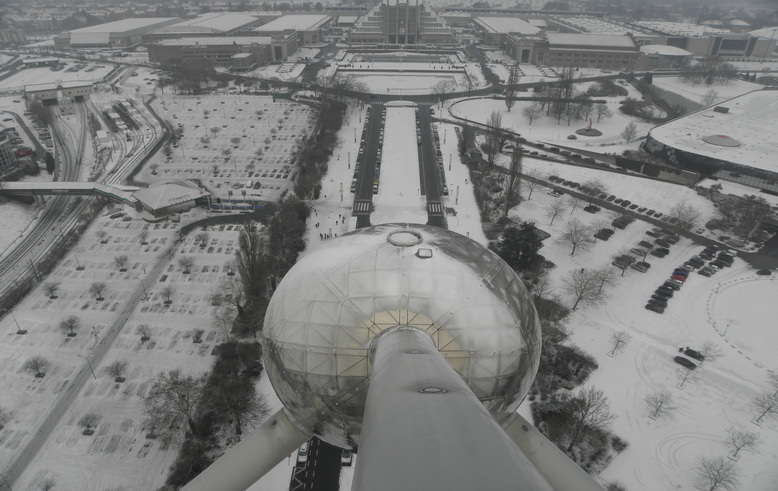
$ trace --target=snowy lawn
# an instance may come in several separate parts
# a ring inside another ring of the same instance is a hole
[[[692,83],[686,82],[679,76],[655,76],[653,79],[653,84],[660,88],[677,94],[691,101],[700,103],[705,96],[711,91],[715,92],[714,103],[719,103],[726,100],[754,90],[760,90],[765,87],[759,84],[738,80],[733,80],[726,83],[717,83],[709,85],[703,83],[694,85]]]

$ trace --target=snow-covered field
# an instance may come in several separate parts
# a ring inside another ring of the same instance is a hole
[[[195,374],[210,369],[212,347],[224,338],[212,317],[208,297],[225,273],[225,266],[232,258],[237,242],[236,226],[211,226],[208,246],[199,248],[191,236],[176,244],[179,223],[145,224],[129,209],[130,221],[101,216],[46,280],[62,283],[58,299],[49,299],[40,286],[15,308],[14,316],[30,334],[18,337],[12,316],[4,316],[0,328],[6,334],[0,346],[0,404],[13,411],[14,417],[0,432],[0,467],[4,467],[33,436],[47,412],[77,375],[92,367],[96,377],[88,381],[14,488],[35,490],[45,478],[54,478],[61,489],[153,489],[161,486],[176,452],[144,437],[142,399],[154,374],[173,367]],[[778,282],[775,276],[760,278],[742,261],[708,279],[693,273],[662,316],[642,308],[651,291],[679,264],[702,249],[683,238],[664,259],[649,259],[653,266],[645,275],[629,269],[600,305],[582,306],[570,316],[571,341],[596,357],[600,366],[589,382],[604,390],[617,417],[612,429],[630,445],[602,474],[603,481],[617,480],[631,490],[692,489],[696,459],[701,456],[726,456],[726,431],[731,426],[759,433],[757,451],[741,453],[738,463],[742,491],[778,490],[778,421],[766,419],[755,427],[751,399],[767,389],[766,370],[778,369],[772,349],[778,340],[773,329]],[[274,103],[255,96],[183,97],[166,94],[154,102],[161,116],[184,127],[184,137],[168,163],[162,154],[150,162],[160,164],[154,176],[147,165],[142,178],[152,180],[198,177],[223,193],[234,183],[260,179],[263,187],[288,186],[288,180],[269,170],[282,169],[293,140],[304,133],[310,117],[307,110],[284,112],[301,106],[285,101]],[[545,208],[554,198],[538,186],[530,198],[511,210],[511,218],[532,221],[550,234],[540,252],[557,265],[550,271],[552,293],[564,296],[560,281],[571,269],[609,264],[611,255],[644,239],[650,224],[638,221],[571,257],[569,247],[558,239],[570,217],[594,225],[614,216],[609,210],[592,215],[571,206],[550,225]],[[418,179],[412,109],[389,109],[374,223],[401,220],[427,221],[412,178]],[[348,188],[358,147],[352,136],[362,128],[365,108],[350,107],[318,199],[312,202],[304,254],[316,249],[321,231],[346,232],[353,196],[339,193],[341,184]],[[481,99],[453,104],[450,113],[483,123],[494,109],[502,113],[503,125],[532,139],[569,145],[604,146],[615,153],[636,145],[624,143],[619,134],[631,118],[620,114],[612,101],[614,117],[593,124],[604,136],[584,141],[565,138],[583,123],[566,126],[546,117],[528,126],[519,101],[509,114],[503,101]],[[716,209],[688,188],[620,174],[608,173],[526,158],[524,167],[582,182],[596,177],[615,195],[663,212],[677,202],[688,201],[708,218]],[[445,203],[449,228],[486,244],[467,171],[458,158],[454,124],[437,125],[450,194]],[[671,361],[680,346],[700,347],[705,341],[716,344],[721,354],[696,370],[694,379],[679,387],[679,368]],[[287,490],[294,460],[284,460],[253,488],[271,491]],[[671,391],[675,410],[653,421],[642,398],[661,388]],[[52,362],[45,378],[37,379],[22,369],[23,362],[40,353]],[[122,326],[110,350],[93,367],[88,359],[116,323]],[[280,118],[284,122],[250,176],[246,165]],[[130,363],[126,382],[117,385],[104,371],[108,363],[124,359]],[[101,416],[94,436],[82,435],[77,421],[89,411]],[[68,338],[57,324],[68,315],[78,315],[83,323],[75,338]],[[626,348],[609,357],[611,334],[622,329],[633,337]],[[107,283],[106,301],[98,302],[87,291],[95,280]],[[263,375],[258,387],[274,408],[280,407]],[[154,89],[139,74],[128,87],[147,94]],[[177,259],[191,256],[196,263],[191,274],[184,274]],[[113,259],[118,255],[129,255],[128,272],[120,273]],[[142,343],[137,330],[142,323],[151,327],[151,340]],[[173,285],[172,305],[164,306],[161,289]],[[193,328],[205,329],[203,344],[191,342]],[[203,217],[205,212],[195,210],[182,216],[183,223]],[[221,128],[210,144],[206,149],[199,137],[211,137],[210,127]],[[353,468],[342,472],[342,489],[349,489]],[[109,233],[106,245],[94,239],[98,229]],[[139,234],[147,227],[149,245],[139,245]],[[219,179],[211,178],[212,165],[219,165]],[[230,148],[232,160],[225,164],[223,150]],[[260,175],[268,158],[268,176]],[[76,258],[86,269],[76,271]],[[0,207],[5,222],[7,204]],[[639,124],[641,136],[649,128]]]
[[[99,81],[110,72],[113,66],[109,65],[101,65],[101,68],[95,68],[93,71],[87,72],[87,68],[94,68],[95,65],[90,64],[90,66],[75,72],[67,72],[66,70],[54,71],[47,67],[29,68],[21,70],[9,78],[0,81],[0,89],[17,89],[22,90],[24,86],[62,81],[63,82],[79,81],[86,82],[95,82]],[[66,66],[71,66],[75,63],[71,62]]]
[[[718,103],[745,93],[750,91],[763,89],[764,85],[738,80],[733,80],[726,83],[719,83],[708,85],[703,83],[694,85],[681,79],[681,77],[675,76],[670,77],[664,76],[657,76],[653,78],[653,84],[660,88],[677,94],[691,101],[700,103],[709,91],[714,97],[714,102]]]

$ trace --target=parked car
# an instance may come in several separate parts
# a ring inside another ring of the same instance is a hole
[[[308,457],[309,447],[309,443],[310,442],[306,441],[299,447],[297,455],[297,464],[305,465],[307,461]]]
[[[654,249],[650,253],[650,254],[657,257],[662,258],[669,254],[669,249],[667,248],[662,247]]]
[[[353,455],[351,451],[343,449],[341,453],[341,465],[344,466],[351,466],[353,461]]]
[[[683,284],[683,283],[670,279],[664,282],[663,285],[673,289],[675,291],[681,290],[680,289]]]
[[[593,214],[598,212],[602,209],[600,207],[593,205],[589,205],[585,207],[584,206],[584,211],[588,212]]]
[[[647,255],[647,251],[645,249],[639,248],[633,248],[629,251],[633,254],[637,256],[644,257]]]
[[[645,306],[646,309],[649,310],[662,314],[665,310],[665,308],[659,305],[648,303]]]
[[[716,270],[708,266],[705,266],[698,271],[698,274],[702,275],[706,277],[710,277],[714,274],[715,274]]]
[[[638,245],[643,248],[646,249],[652,249],[655,247],[650,242],[643,240],[641,240]]]
[[[671,279],[682,282],[685,282],[687,278],[686,277],[686,276],[674,274],[672,276],[671,274]]]
[[[699,352],[687,346],[687,347],[679,349],[680,350],[678,351],[683,353],[687,356],[701,362],[704,361],[705,357]]]
[[[757,271],[756,274],[762,276],[768,276],[772,274],[772,270],[768,269],[761,269]]]
[[[687,358],[682,356],[675,356],[673,360],[677,363],[683,366],[688,369],[692,370],[698,367],[697,366],[694,362],[693,362]]]
[[[667,307],[667,297],[663,297],[658,295],[652,295],[652,297],[648,300],[648,304],[660,306],[660,307],[665,308]]]
[[[638,271],[643,273],[647,272],[650,267],[651,267],[650,263],[644,261],[640,261],[631,265],[632,268]]]

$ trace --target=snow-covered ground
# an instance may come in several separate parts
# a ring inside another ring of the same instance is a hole
[[[653,84],[660,88],[677,94],[691,101],[700,103],[710,92],[713,97],[714,102],[718,103],[753,90],[760,90],[765,87],[759,84],[738,80],[732,80],[727,83],[717,83],[710,85],[702,83],[694,85],[677,76],[655,76],[653,79]]]
[[[26,86],[46,83],[79,81],[86,82],[95,82],[99,81],[113,69],[113,65],[99,65],[102,67],[97,69],[95,64],[89,64],[89,66],[74,72],[69,72],[65,70],[53,71],[49,67],[29,68],[21,70],[9,78],[0,81],[0,89],[16,89],[21,90]],[[71,61],[66,66],[70,67],[76,63]],[[94,70],[87,72],[88,69],[94,68]]]

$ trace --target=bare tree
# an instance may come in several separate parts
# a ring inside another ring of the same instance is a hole
[[[258,420],[263,418],[269,414],[269,408],[263,395],[256,393],[254,382],[246,377],[229,377],[216,387],[211,386],[206,396],[212,410],[220,414],[226,414],[230,416],[235,425],[235,435],[242,435],[244,427]]]
[[[683,367],[679,367],[677,372],[678,382],[677,387],[683,389],[688,382],[693,382],[697,380],[697,376],[695,370]]]
[[[601,293],[605,286],[611,286],[615,285],[617,281],[617,277],[616,270],[610,264],[606,264],[593,271],[597,282],[599,286],[598,292]]]
[[[585,268],[571,270],[563,279],[562,284],[563,291],[573,299],[573,304],[570,310],[576,310],[577,306],[583,302],[584,304],[597,302],[602,299],[603,295],[599,292],[599,287],[596,276],[593,271]]]
[[[438,103],[442,104],[443,101],[446,95],[454,91],[456,85],[450,80],[441,80],[432,86],[432,93],[436,96]]]
[[[236,315],[236,310],[232,304],[226,303],[222,303],[213,310],[212,314],[215,321],[224,334],[227,341],[228,342],[232,340],[231,331]]]
[[[245,295],[253,301],[264,298],[267,290],[267,283],[271,267],[266,252],[266,245],[259,228],[259,227],[247,222],[239,234],[239,247],[236,253],[236,263]]]
[[[545,212],[546,217],[550,218],[550,224],[548,225],[553,225],[555,218],[562,212],[566,210],[566,205],[563,201],[559,200],[552,200],[545,208]]]
[[[45,478],[41,483],[40,485],[41,491],[48,491],[52,490],[55,486],[56,482],[54,478],[48,477],[50,478]]]
[[[202,337],[204,333],[204,329],[197,329],[193,330],[192,335],[193,343],[201,343],[202,341]]]
[[[701,99],[701,104],[704,106],[708,106],[713,105],[716,101],[719,95],[716,90],[711,89],[704,94]]]
[[[613,115],[608,106],[604,103],[600,103],[595,105],[594,111],[597,116],[597,122],[599,123],[603,117],[607,118]]]
[[[59,326],[61,330],[67,331],[69,337],[75,337],[76,333],[75,331],[79,328],[81,323],[79,318],[75,315],[71,315],[65,319],[60,322]]]
[[[601,194],[607,194],[607,188],[600,180],[596,179],[591,179],[583,183],[581,187],[581,191],[587,196],[589,204],[591,204],[594,198],[595,198]]]
[[[513,65],[510,69],[509,77],[507,83],[505,91],[505,103],[509,113],[514,105],[516,100],[516,96],[517,86],[519,78],[517,65]]]
[[[580,204],[580,199],[576,196],[571,195],[567,197],[566,202],[570,209],[570,215],[572,215],[576,210]]]
[[[631,142],[635,139],[637,131],[637,126],[634,122],[630,122],[621,132],[621,137],[625,139],[627,143]]]
[[[128,362],[125,360],[116,360],[106,368],[108,374],[114,377],[117,379],[121,378],[122,379],[128,367]]]
[[[575,255],[577,250],[585,250],[591,242],[591,229],[576,218],[572,218],[568,222],[563,233],[560,238],[564,242],[568,243],[571,247],[570,256]]]
[[[36,378],[40,378],[44,376],[46,371],[49,366],[49,362],[44,356],[36,355],[27,360],[24,364],[23,369],[29,372],[33,373]]]
[[[675,409],[673,405],[672,394],[666,390],[660,390],[651,393],[646,396],[644,400],[651,411],[650,418],[654,419]]]
[[[535,169],[531,169],[526,172],[522,173],[524,177],[528,177],[528,179],[521,179],[521,185],[527,192],[527,200],[531,200],[531,196],[535,188],[540,185],[540,181],[542,174],[539,170]]]
[[[486,140],[481,149],[486,153],[488,162],[491,167],[494,163],[495,157],[500,149],[502,136],[501,115],[498,111],[492,111],[492,112],[486,123]]]
[[[102,230],[99,230],[95,233],[98,238],[99,239],[101,244],[103,244],[107,243],[107,233],[106,231],[101,229]]]
[[[139,241],[141,245],[146,245],[147,243],[147,239],[149,235],[149,231],[145,229],[144,229],[140,231],[138,235]]]
[[[522,112],[523,116],[527,119],[528,123],[530,126],[541,116],[543,112],[543,107],[537,102],[533,104],[524,108]]]
[[[195,235],[195,244],[199,243],[201,248],[203,248],[207,246],[210,237],[208,233],[206,231],[202,231]]]
[[[685,201],[681,201],[671,208],[668,214],[670,217],[676,219],[678,227],[689,228],[693,228],[701,216],[701,212]]]
[[[755,448],[758,442],[758,435],[755,433],[738,429],[734,427],[730,427],[727,432],[728,434],[726,442],[731,451],[731,458],[736,459],[741,450],[751,450]]]
[[[739,489],[739,477],[734,462],[724,457],[702,457],[698,461],[695,467],[696,475],[696,485],[697,489],[708,491],[713,491],[719,489],[729,491],[733,491]]]
[[[103,295],[107,288],[106,284],[102,282],[93,282],[90,287],[90,293],[96,296],[96,301],[100,301],[104,300]]]
[[[58,298],[57,293],[60,287],[60,282],[48,282],[44,284],[44,292],[48,295],[50,299],[54,299]]]
[[[173,427],[181,419],[186,420],[190,432],[195,430],[194,416],[198,404],[201,398],[204,384],[204,378],[190,375],[183,375],[180,370],[176,369],[158,374],[152,383],[151,387],[144,401],[147,415],[152,425],[159,430]]]
[[[521,178],[523,163],[523,158],[522,147],[517,141],[516,145],[511,155],[511,159],[508,179],[507,184],[505,206],[503,216],[507,217],[510,208],[519,202],[521,197],[518,192],[520,188],[522,180]]]
[[[169,285],[167,285],[160,290],[160,294],[165,298],[164,303],[166,305],[170,305],[172,302],[171,297],[175,291],[173,287]]]
[[[567,448],[567,452],[571,452],[585,428],[601,430],[607,428],[614,418],[613,414],[610,411],[607,399],[602,391],[593,386],[582,389],[571,401],[572,410],[570,416],[572,432],[570,441]]]
[[[141,335],[141,339],[140,337],[142,343],[147,341],[150,340],[151,336],[151,331],[148,325],[144,324],[138,325],[137,332]]]
[[[232,144],[237,146],[241,141],[241,138],[236,136],[230,139],[230,141]]]
[[[628,344],[631,339],[631,337],[627,332],[622,330],[613,333],[611,337],[611,342],[612,348],[609,354],[612,356],[616,354],[620,349],[624,347]]]
[[[721,351],[718,345],[710,341],[705,341],[702,345],[701,349],[699,350],[700,354],[704,357],[704,360],[713,360],[721,356]]]
[[[10,421],[12,417],[12,412],[7,409],[1,406],[0,407],[0,429],[4,428],[5,425]]]
[[[120,255],[114,257],[114,263],[119,267],[119,271],[122,272],[126,272],[127,270],[127,266],[129,259],[127,255]]]
[[[778,370],[773,371],[768,371],[768,381],[773,391],[772,398],[778,396]]]
[[[778,402],[769,392],[765,392],[756,397],[753,401],[753,405],[759,414],[753,423],[759,424],[763,418],[770,417],[778,412]]]
[[[183,274],[190,274],[191,272],[191,268],[192,268],[194,264],[194,260],[192,257],[184,256],[186,257],[181,257],[178,261],[179,267],[180,265],[183,269]]]
[[[78,425],[85,429],[84,430],[83,434],[90,435],[94,433],[93,429],[99,421],[100,417],[95,413],[87,413],[80,419]]]

